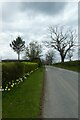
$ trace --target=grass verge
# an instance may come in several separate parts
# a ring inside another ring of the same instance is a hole
[[[59,63],[53,64],[53,66],[58,67],[65,69],[72,70],[70,71],[80,72],[80,60],[78,60],[69,62]]]
[[[39,116],[40,110],[40,104],[42,91],[43,83],[43,75],[44,71],[43,73],[44,69],[43,68],[39,68],[39,69],[30,75],[28,79],[27,79],[22,83],[17,86],[14,87],[11,91],[7,92],[3,92],[2,95],[2,106],[3,110],[2,111],[2,115],[3,119],[6,118],[37,118]]]

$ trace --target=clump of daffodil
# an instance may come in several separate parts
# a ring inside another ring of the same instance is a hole
[[[1,86],[0,86],[1,89],[3,87]]]
[[[13,87],[13,85],[10,86]]]
[[[24,76],[23,75],[23,79],[26,79],[28,77]]]
[[[0,90],[1,91],[2,91],[1,87]]]
[[[13,83],[16,85],[18,83]]]
[[[6,86],[6,90],[8,87],[9,86]]]
[[[31,74],[27,73],[28,76]]]
[[[28,77],[23,77],[26,79]]]
[[[18,82],[19,80],[20,79],[15,80]]]
[[[22,82],[23,82],[23,80],[19,81]]]
[[[10,91],[10,88],[8,88],[8,91]]]
[[[11,82],[8,83],[11,84]]]
[[[20,82],[22,79],[23,78],[19,78]]]
[[[25,76],[24,78],[26,79],[28,77]]]
[[[4,89],[1,90],[4,91]]]
[[[11,84],[14,86],[14,83]]]
[[[5,90],[6,91],[7,91],[6,87]]]

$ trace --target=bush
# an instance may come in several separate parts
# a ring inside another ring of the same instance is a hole
[[[8,87],[10,82],[11,84],[14,79],[14,83],[16,80],[17,79],[20,77],[21,77],[27,73],[28,73],[36,68],[37,68],[38,64],[37,63],[23,62],[6,62],[8,63],[4,62],[3,64],[2,62],[2,87],[5,88],[8,83]]]
[[[42,66],[42,63],[40,58],[34,58],[30,61],[35,62],[38,64],[38,67]]]

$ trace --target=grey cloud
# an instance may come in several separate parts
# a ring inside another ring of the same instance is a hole
[[[28,2],[30,3],[22,3],[21,5],[21,9],[25,11],[26,10],[27,12],[28,9],[33,11],[36,12],[43,13],[44,14],[53,15],[58,13],[62,11],[60,10],[63,10],[67,3],[63,2],[30,2],[32,3]]]
[[[7,22],[8,20],[8,22],[14,19],[14,17],[17,11],[18,13],[19,9],[19,6],[20,4],[16,2],[12,3],[13,2],[6,2],[8,3],[3,3],[2,6],[2,20]]]
[[[53,15],[58,14],[64,9],[67,4],[67,2],[6,2],[8,3],[3,3],[2,8],[2,17],[3,21],[9,22],[10,21],[14,19],[14,18],[17,19],[15,17],[16,13],[21,12],[23,12],[27,14],[29,11],[31,15],[32,13],[33,15],[33,11],[35,14],[39,14],[42,13],[40,14]]]

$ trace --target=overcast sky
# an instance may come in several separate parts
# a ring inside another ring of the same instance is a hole
[[[45,40],[48,32],[48,27],[51,25],[65,25],[77,30],[78,24],[78,3],[76,2],[47,2],[37,2],[39,3],[33,2],[6,2],[0,4],[0,15],[1,13],[0,20],[0,28],[1,26],[0,33],[0,59],[2,56],[2,59],[17,59],[17,54],[11,49],[9,45],[13,39],[14,39],[19,35],[25,40],[26,44],[27,45],[30,41],[35,40],[39,41],[41,44],[41,41]],[[76,55],[73,57],[76,58]],[[42,50],[45,51],[47,50]],[[44,51],[43,53],[45,53]]]

